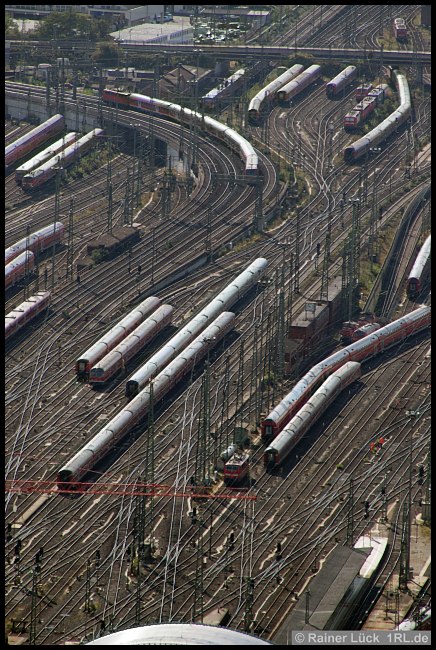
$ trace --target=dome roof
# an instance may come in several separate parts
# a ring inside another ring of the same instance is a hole
[[[107,635],[85,645],[117,645],[121,646],[128,645],[273,645],[269,642],[262,640],[254,636],[230,629],[213,626],[189,623],[185,624],[173,623],[166,623],[133,628]]]

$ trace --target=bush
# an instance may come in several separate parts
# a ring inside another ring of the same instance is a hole
[[[91,257],[94,263],[97,264],[101,263],[107,260],[109,256],[109,254],[107,250],[103,249],[97,249],[92,252]]]

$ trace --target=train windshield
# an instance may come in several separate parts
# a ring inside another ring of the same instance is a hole
[[[96,378],[102,377],[104,373],[104,370],[101,368],[93,368],[92,370],[91,368],[90,376],[91,378],[95,377]]]

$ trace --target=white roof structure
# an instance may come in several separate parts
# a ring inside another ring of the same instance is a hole
[[[120,646],[133,645],[274,645],[269,642],[241,632],[214,626],[189,623],[185,624],[173,623],[166,623],[134,628],[111,634],[100,638],[85,645],[116,645]]]

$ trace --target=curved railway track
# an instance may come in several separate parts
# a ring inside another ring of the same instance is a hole
[[[218,602],[231,606],[233,627],[242,625],[246,575],[255,575],[254,609],[258,631],[265,635],[273,631],[272,612],[284,612],[283,585],[295,593],[300,589],[309,568],[330,550],[344,529],[346,484],[328,486],[326,481],[335,466],[324,460],[323,471],[306,480],[313,469],[313,457],[331,457],[331,435],[340,435],[340,423],[325,440],[319,440],[292,470],[292,487],[278,477],[268,480],[262,469],[261,450],[253,451],[253,490],[259,494],[256,506],[211,501],[199,507],[204,520],[205,547],[211,538],[213,555],[203,573],[205,610]],[[18,612],[28,619],[34,544],[44,545],[41,583],[45,592],[38,605],[45,629],[38,628],[38,643],[55,643],[73,634],[81,637],[89,628],[97,635],[101,618],[114,621],[123,628],[135,621],[136,578],[128,572],[136,503],[131,496],[103,498],[89,495],[75,501],[50,497],[21,532],[21,584],[12,586],[17,566],[8,566],[7,616]],[[16,383],[10,407],[24,415],[11,414],[10,427],[17,430],[7,442],[10,451],[13,437],[16,445],[8,459],[10,469],[22,478],[50,476],[72,450],[78,448],[97,418],[108,419],[120,400],[120,383],[97,395],[68,379],[71,362],[83,348],[108,326],[102,319],[112,317],[122,295],[126,295],[125,304],[139,293],[135,278],[127,277],[127,259],[84,273],[80,287],[66,283],[57,285],[54,315],[45,321],[56,333],[28,354],[25,339],[9,350],[9,363],[15,356],[29,354],[20,371],[12,366],[7,379]],[[230,422],[257,412],[276,398],[275,393],[262,395],[262,404],[252,404],[255,386],[249,378],[241,417],[241,397],[237,397],[240,340],[245,339],[244,377],[262,377],[274,332],[271,317],[276,287],[273,277],[280,264],[275,241],[261,241],[246,252],[226,255],[226,279],[257,251],[271,260],[270,284],[239,312],[237,328],[244,335],[219,353],[212,366],[211,426],[219,430],[226,403]],[[188,516],[193,503],[155,499],[155,535],[169,545],[143,573],[142,614],[146,620],[190,620],[192,613],[192,583],[195,572],[195,540],[199,537]],[[192,375],[187,395],[161,406],[156,424],[156,482],[184,488],[191,477],[197,445],[197,418],[201,401],[199,381]],[[376,469],[358,471],[370,441],[363,420],[357,422],[352,452],[344,464],[344,474],[354,472],[359,498],[364,498],[394,463],[402,470],[389,477],[389,494],[400,499],[405,486],[404,449],[408,433],[406,424]],[[313,169],[324,197],[321,205],[315,196],[302,211],[301,260],[309,260],[318,233],[313,218],[316,208],[324,219],[329,198],[329,163],[321,150],[313,157],[309,138],[324,136],[332,115],[315,118],[315,110],[306,118],[308,133],[306,173]],[[180,227],[180,250],[186,245],[186,235],[199,246],[205,231],[196,240],[194,226],[204,220],[213,195],[208,170],[213,169],[209,151],[204,150],[205,192],[198,190],[196,218],[192,213],[192,203],[178,204],[177,215],[156,237],[156,245],[161,253]],[[177,299],[179,322],[204,298],[206,289],[213,296],[224,281],[220,261],[214,266],[217,273],[202,284],[203,273],[198,271],[195,294],[181,281],[165,291],[166,302],[171,292]],[[143,439],[131,436],[105,478],[134,483],[143,470]],[[82,614],[86,568],[85,556],[92,558],[101,549],[100,565],[91,569],[92,594],[99,614]],[[231,202],[242,203],[236,190],[228,195],[229,212],[216,200],[219,216],[214,224],[217,231],[229,232],[219,221],[242,219],[231,210]],[[58,338],[74,328],[81,329],[81,343],[73,340],[62,349],[62,362],[69,367],[55,370]],[[18,517],[35,499],[31,496],[9,498],[8,516]],[[60,396],[53,399],[59,410],[48,419],[44,407],[32,421],[32,413],[61,385]],[[384,397],[389,400],[401,382],[410,383],[410,365],[404,364]],[[376,405],[372,391],[384,370],[383,365],[364,377],[371,405]],[[309,537],[307,528],[314,515],[314,505],[329,526]],[[168,274],[177,259],[174,248],[159,260],[162,267],[154,281]],[[151,276],[151,263],[140,249],[133,252],[131,264],[147,264],[141,280]],[[429,433],[413,443],[413,459],[422,457]],[[274,239],[290,237],[294,226],[288,224],[274,232]],[[368,525],[361,508],[355,523],[355,536]],[[77,622],[65,630],[60,613],[74,613]],[[272,504],[282,515],[279,522],[268,522]],[[283,559],[275,561],[274,544],[282,540]],[[94,315],[90,307],[97,297],[105,307]],[[355,177],[345,183],[347,194],[358,187]],[[221,444],[229,440],[229,425],[221,428]],[[38,357],[51,367],[50,378],[38,364]],[[73,312],[63,329],[61,309]],[[308,262],[301,275],[302,287],[312,268]],[[340,221],[339,196],[333,196],[333,206]],[[81,545],[71,545],[71,536],[81,536]],[[151,247],[151,236],[144,238],[144,252]],[[39,388],[29,397],[28,381]],[[344,417],[351,418],[351,404],[344,407]],[[404,358],[418,354],[415,350],[403,351]],[[235,534],[233,550],[228,542],[232,530]],[[290,499],[300,485],[298,501]],[[7,547],[11,558],[15,539]],[[215,145],[218,160],[224,151]],[[291,515],[294,529],[286,529]],[[408,399],[418,401],[417,395],[411,392]],[[425,396],[421,410],[427,415]],[[286,582],[278,587],[277,575]],[[108,291],[111,296],[109,303],[103,299]],[[91,316],[87,323],[83,318],[86,311]],[[228,159],[228,170],[236,169]],[[207,524],[212,516],[213,532]],[[227,264],[235,261],[233,271]]]

